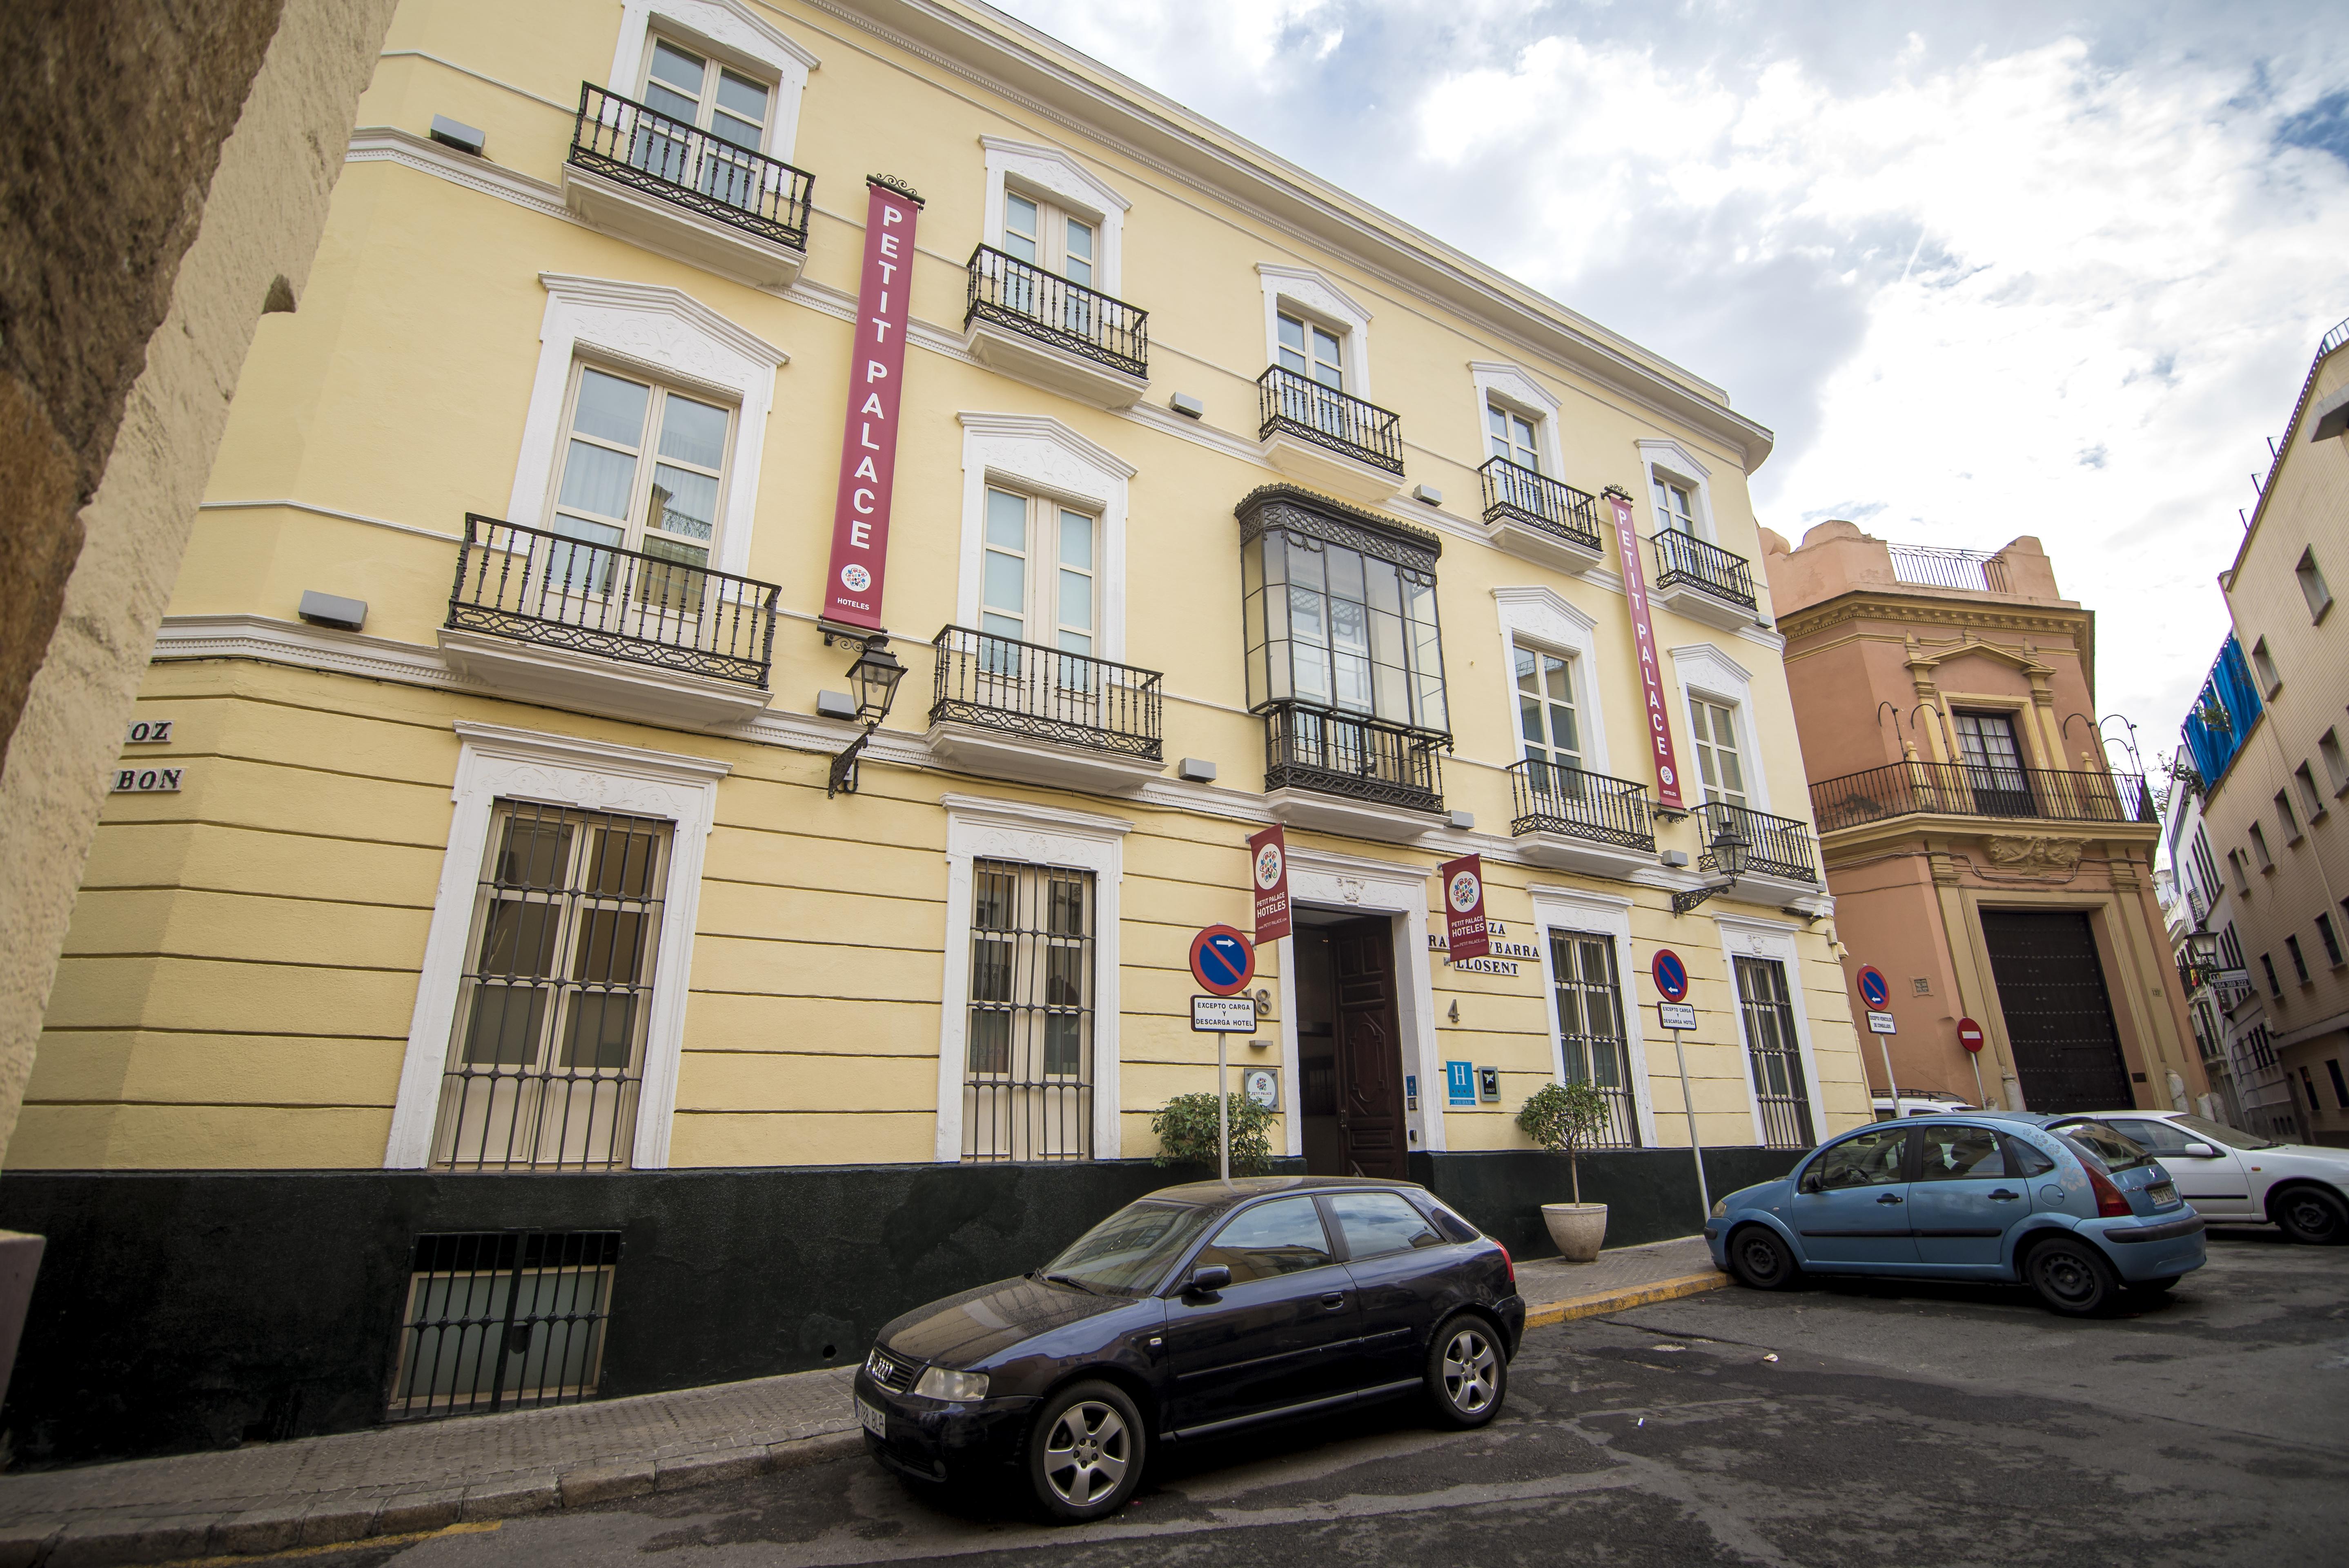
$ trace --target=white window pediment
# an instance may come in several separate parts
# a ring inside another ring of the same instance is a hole
[[[1372,314],[1318,271],[1259,263],[1257,266],[1264,296],[1266,364],[1279,363],[1278,317],[1284,304],[1339,331],[1345,340],[1344,391],[1365,400],[1371,396],[1367,329]]]
[[[1653,486],[1659,482],[1675,483],[1689,492],[1692,501],[1693,521],[1698,536],[1718,545],[1720,537],[1710,504],[1709,485],[1710,469],[1678,441],[1653,438],[1636,442],[1651,492],[1644,500],[1648,516],[1648,533],[1662,526],[1656,515]]]
[[[1122,285],[1122,221],[1130,205],[1128,200],[1067,154],[1053,147],[982,135],[987,176],[983,230],[987,244],[1002,245],[1006,185],[1045,198],[1097,224],[1101,237],[1097,288],[1103,294],[1119,297]]]
[[[696,388],[739,408],[721,509],[717,567],[731,574],[746,573],[756,506],[760,462],[777,370],[790,356],[676,288],[548,273],[540,276],[549,296],[542,324],[542,350],[529,404],[506,520],[527,526],[542,526],[563,434],[563,407],[572,366],[582,352],[688,389]]]
[[[819,58],[738,0],[624,0],[622,19],[607,84],[611,90],[633,98],[646,67],[649,36],[654,31],[701,47],[720,57],[730,57],[774,82],[778,95],[764,152],[785,162],[792,160],[797,121],[809,75],[819,67]]]
[[[1693,644],[1667,649],[1681,690],[1683,732],[1692,745],[1698,733],[1695,717],[1686,704],[1700,696],[1732,708],[1738,754],[1743,768],[1745,797],[1751,808],[1766,813],[1772,809],[1752,697],[1753,674],[1720,649],[1711,644]],[[1693,786],[1691,799],[1702,797],[1702,774],[1692,757],[1683,767],[1685,784]]]
[[[1491,455],[1487,440],[1486,409],[1495,403],[1531,420],[1536,424],[1536,441],[1543,461],[1543,472],[1554,478],[1563,478],[1563,461],[1557,424],[1560,401],[1520,367],[1511,363],[1473,361],[1468,364],[1475,388],[1476,441],[1480,463]]]
[[[965,411],[957,416],[964,429],[964,489],[956,616],[957,625],[978,625],[987,490],[989,481],[1077,504],[1098,514],[1101,520],[1102,556],[1098,576],[1101,607],[1099,657],[1116,662],[1124,662],[1124,570],[1128,483],[1136,471],[1132,464],[1058,421],[1043,416]]]

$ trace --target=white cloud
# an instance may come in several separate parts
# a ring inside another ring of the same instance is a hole
[[[1897,540],[1991,547],[2026,532],[2044,540],[2065,590],[2099,612],[2099,706],[2130,712],[2157,743],[2174,730],[2226,625],[2212,577],[2230,560],[2268,434],[2279,433],[2319,333],[2349,308],[2337,261],[2349,222],[2349,137],[2338,100],[2349,69],[2304,11],[2242,6],[1936,12],[1932,35],[1847,7],[1763,14],[1733,4],[1584,10],[1571,26],[1488,3],[1084,8],[1040,0],[1019,7],[1044,26],[1730,389],[1741,409],[1777,429],[1781,446],[1754,483],[1763,521],[1792,535],[1823,516],[1848,515]]]

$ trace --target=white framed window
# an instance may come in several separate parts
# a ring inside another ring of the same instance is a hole
[[[1124,566],[1128,483],[1135,470],[1123,459],[1054,420],[1040,416],[966,411],[958,416],[964,430],[964,489],[957,623],[977,630],[1118,662],[1124,659]]]
[[[706,552],[705,562],[730,574],[747,572],[763,440],[777,372],[789,356],[674,287],[542,273],[549,301],[542,322],[540,352],[506,516],[535,523],[570,514],[589,542],[610,543],[608,530]],[[642,419],[633,438],[623,439],[635,396],[600,380],[591,384],[587,428],[581,431],[579,389],[591,368],[599,377],[644,388]],[[673,452],[665,413],[669,397],[729,413],[719,452],[709,451],[712,417],[682,409]],[[656,517],[652,492],[665,468],[676,480]],[[572,476],[574,438],[603,454],[579,453],[578,489]],[[626,493],[627,511],[602,511]]]
[[[1259,263],[1257,268],[1264,296],[1267,364],[1284,367],[1324,385],[1367,400],[1371,396],[1368,332],[1371,314],[1318,272]]]
[[[533,1154],[524,1168],[582,1168],[589,1136],[605,1140],[609,1164],[643,1169],[667,1166],[700,875],[724,762],[460,721],[452,814],[384,1161],[392,1169],[461,1164],[468,1137],[484,1153],[502,1127]],[[625,1083],[634,1085],[624,1131],[615,1118]]]
[[[1094,654],[1098,630],[1098,519],[1086,511],[1060,501],[989,483],[986,490],[986,514],[978,630],[1087,657]]]
[[[1574,721],[1574,765],[1595,774],[1610,774],[1600,681],[1592,675],[1598,668],[1596,622],[1547,587],[1512,586],[1493,589],[1501,632],[1504,678],[1508,683],[1507,700],[1518,715],[1521,745],[1526,735],[1519,659],[1522,650],[1563,663]],[[1552,741],[1557,735],[1554,715],[1550,714]]]
[[[689,122],[726,140],[788,162],[792,160],[798,119],[809,77],[819,58],[740,0],[623,0],[621,23],[606,82],[614,91],[637,98],[659,113]]]
[[[619,547],[690,566],[708,566],[716,545],[734,410],[649,379],[639,379],[582,360],[576,367],[567,401],[565,442],[545,520],[550,531],[585,544]],[[576,572],[608,575],[609,558],[575,563]]]
[[[1551,393],[1521,367],[1505,362],[1471,361],[1468,366],[1474,386],[1481,450],[1477,463],[1496,457],[1531,471],[1553,477],[1562,476],[1563,463],[1557,424],[1559,404]]]
[[[982,135],[987,182],[982,228],[989,244],[1018,258],[1105,295],[1116,296],[1121,287],[1123,220],[1131,204],[1123,195],[1059,149]]]
[[[1512,645],[1512,662],[1518,711],[1521,754],[1525,760],[1577,770],[1582,769],[1582,732],[1574,699],[1574,670],[1571,659],[1518,641]]]
[[[1738,749],[1736,710],[1733,705],[1692,693],[1689,701],[1692,735],[1702,784],[1708,801],[1720,801],[1743,808],[1749,806],[1745,780],[1746,769]]]
[[[1713,644],[1692,644],[1669,649],[1682,689],[1684,719],[1691,743],[1692,770],[1705,798],[1766,813],[1771,809],[1766,778],[1762,768],[1752,693],[1752,674]]]
[[[1132,822],[1023,802],[947,794],[945,995],[957,1002],[941,1009],[936,1159],[949,1163],[968,1159],[1117,1158],[1122,1146],[1119,1112],[1120,913],[1123,844]]]
[[[1716,545],[1720,542],[1709,499],[1709,468],[1675,441],[1642,441],[1638,443],[1650,488],[1651,532],[1678,531]]]
[[[1485,406],[1489,455],[1537,472],[1543,472],[1543,459],[1537,438],[1537,423],[1522,413],[1496,401],[1489,401]]]
[[[1725,968],[1736,988],[1740,1043],[1744,1046],[1754,1144],[1781,1147],[1787,1133],[1814,1133],[1827,1127],[1801,976],[1803,968],[1794,924],[1761,918],[1720,914],[1713,917],[1720,933]]]

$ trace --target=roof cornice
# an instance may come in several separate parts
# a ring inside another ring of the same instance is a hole
[[[1176,180],[1209,192],[1278,230],[1291,233],[1345,258],[1402,293],[1437,301],[1528,352],[1572,368],[1669,421],[1694,431],[1735,452],[1749,474],[1766,460],[1775,441],[1772,431],[1730,408],[1725,391],[1456,249],[991,7],[964,0],[804,0],[807,4]]]
[[[1790,642],[1807,635],[1856,620],[1869,619],[1943,628],[1973,628],[2091,636],[2095,612],[2077,607],[2040,606],[2028,607],[2016,603],[1985,604],[1974,601],[1920,597],[1862,590],[1848,592],[1779,617],[1778,628]]]

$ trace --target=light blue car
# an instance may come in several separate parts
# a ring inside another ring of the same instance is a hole
[[[2051,1309],[2069,1316],[2111,1311],[2126,1291],[2157,1295],[2205,1262],[2204,1220],[2181,1199],[2168,1171],[2139,1146],[2099,1123],[2075,1123],[2052,1131],[2053,1117],[2026,1113],[1971,1111],[1865,1127],[1820,1145],[1785,1179],[1738,1190],[1716,1203],[1703,1231],[1715,1263],[1754,1289],[1785,1289],[1806,1272],[2027,1282]]]

